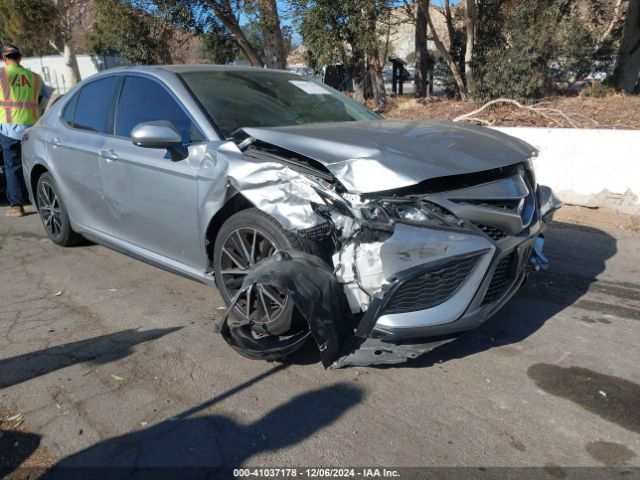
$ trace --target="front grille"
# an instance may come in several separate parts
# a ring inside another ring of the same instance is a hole
[[[475,255],[455,259],[435,269],[420,274],[402,282],[392,294],[384,309],[385,314],[401,313],[422,310],[434,307],[444,302],[452,296],[465,281],[478,263],[482,255]]]
[[[511,267],[516,253],[515,251],[499,261],[498,265],[497,265],[490,283],[481,305],[483,306],[491,303],[499,299],[506,291],[510,286],[513,280],[511,273],[512,269]]]
[[[499,241],[507,236],[507,233],[503,230],[497,227],[481,224],[474,224],[487,235],[495,241]]]
[[[463,205],[471,205],[480,207],[485,208],[491,208],[501,210],[514,212],[517,211],[521,200],[520,199],[514,200],[488,200],[453,200],[457,203]]]

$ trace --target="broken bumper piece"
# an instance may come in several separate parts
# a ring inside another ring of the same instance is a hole
[[[431,339],[420,339],[391,342],[373,338],[361,339],[352,337],[340,356],[331,364],[330,369],[335,369],[347,367],[357,367],[400,364],[416,358],[431,351],[440,346],[455,340],[457,336],[452,336],[447,338]]]
[[[250,358],[270,360],[291,352],[298,348],[311,335],[318,345],[323,365],[328,368],[339,355],[343,338],[347,329],[347,324],[342,316],[342,289],[326,263],[316,256],[296,251],[287,252],[279,251],[272,256],[258,263],[245,278],[239,292],[216,327],[230,345],[241,354]],[[301,328],[286,337],[264,336],[256,335],[251,325],[239,322],[232,317],[232,312],[241,297],[249,290],[260,285],[275,288],[287,294],[307,323],[308,328]]]

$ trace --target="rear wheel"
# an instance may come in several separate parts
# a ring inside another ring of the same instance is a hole
[[[235,214],[224,223],[217,236],[214,249],[214,267],[216,282],[224,301],[230,306],[240,291],[245,277],[256,263],[272,255],[279,250],[295,250],[311,252],[311,246],[305,239],[291,232],[285,231],[276,220],[257,209],[248,209]],[[302,345],[300,339],[308,334],[308,325],[298,312],[288,294],[270,285],[256,285],[240,295],[232,312],[240,326],[229,325],[230,335],[239,341],[234,346],[240,353],[251,358],[267,358],[271,360],[281,359],[290,354]],[[261,351],[259,356],[238,348],[238,344],[251,345],[252,349]]]
[[[43,173],[38,180],[36,189],[37,208],[45,230],[50,239],[55,243],[61,246],[71,246],[77,243],[81,237],[73,230],[69,221],[68,213],[60,195],[56,182],[49,173]]]

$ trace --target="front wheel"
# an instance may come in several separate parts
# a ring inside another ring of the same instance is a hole
[[[237,299],[245,277],[256,263],[280,250],[295,250],[311,253],[310,243],[294,233],[284,230],[276,220],[258,209],[248,209],[235,214],[224,223],[217,236],[214,248],[214,271],[217,285],[227,306],[236,301],[232,314],[238,321],[229,323],[229,332],[235,349],[246,357],[274,360],[281,360],[295,351],[304,343],[300,341],[309,335],[309,329],[307,323],[297,311],[288,294],[268,285],[256,285],[240,295]]]
[[[67,210],[60,196],[58,187],[53,177],[48,173],[43,173],[39,178],[37,184],[36,197],[37,208],[45,230],[50,239],[55,243],[61,246],[71,246],[77,243],[81,237],[72,229]]]

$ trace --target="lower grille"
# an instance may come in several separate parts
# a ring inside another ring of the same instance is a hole
[[[500,261],[497,265],[490,283],[481,305],[483,306],[498,300],[512,284],[513,280],[511,273],[511,267],[513,263],[516,252],[514,251]]]
[[[478,263],[482,255],[476,255],[469,257],[457,258],[435,269],[420,274],[402,282],[392,294],[384,309],[385,314],[401,313],[422,310],[434,307],[444,302],[452,296],[465,281]]]
[[[327,222],[305,229],[298,230],[298,234],[310,240],[314,241],[319,242],[325,239],[331,235],[333,231],[333,226],[328,222]]]
[[[497,227],[481,224],[475,224],[480,229],[487,235],[495,241],[499,241],[507,236],[507,233],[503,230]]]

